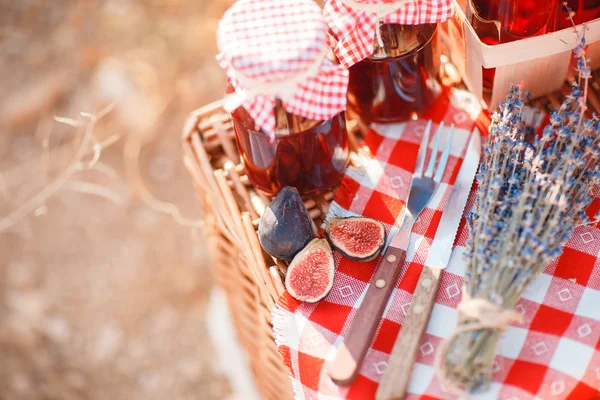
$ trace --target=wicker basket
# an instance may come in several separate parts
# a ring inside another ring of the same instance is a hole
[[[248,180],[235,143],[233,128],[229,114],[222,109],[222,102],[215,102],[192,113],[187,122],[183,134],[184,162],[192,175],[199,199],[205,209],[205,219],[212,246],[215,261],[214,270],[217,282],[226,291],[238,336],[248,355],[259,390],[266,399],[281,400],[293,398],[289,377],[289,372],[282,362],[274,340],[271,323],[271,311],[277,299],[284,291],[283,280],[287,264],[270,256],[261,249],[256,232],[259,218],[271,200],[266,196],[254,189]],[[333,190],[304,202],[316,227],[321,224],[327,212],[329,203],[333,198]],[[350,146],[354,151],[362,139],[357,129],[350,129]],[[356,127],[356,123],[348,125]]]
[[[252,187],[248,180],[236,146],[232,124],[229,114],[222,109],[222,102],[218,101],[193,112],[187,121],[183,134],[184,161],[193,178],[199,199],[205,210],[205,220],[213,247],[214,261],[214,272],[218,283],[226,291],[238,336],[249,357],[257,385],[263,396],[269,400],[283,400],[293,398],[288,369],[283,364],[275,343],[271,323],[271,311],[275,303],[284,290],[283,279],[287,264],[273,258],[263,252],[259,244],[256,232],[258,221],[270,199]],[[334,190],[304,202],[316,227],[321,225],[334,195]],[[562,89],[534,102],[535,106],[548,111],[558,107],[570,89],[570,82],[565,82]],[[355,119],[348,122],[350,148],[354,153],[362,142],[364,129]],[[596,70],[589,94],[590,111],[599,112],[600,74]]]

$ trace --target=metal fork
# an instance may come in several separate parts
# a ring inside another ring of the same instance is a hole
[[[454,130],[454,125],[451,126],[447,142],[442,152],[437,169],[435,165],[444,125],[440,123],[434,142],[433,150],[429,162],[424,171],[432,122],[428,121],[420,146],[405,209],[405,214],[401,227],[395,233],[391,232],[392,238],[380,261],[371,283],[357,312],[349,331],[338,349],[335,359],[328,366],[328,371],[333,381],[339,384],[349,384],[353,382],[371,343],[393,289],[396,285],[405,258],[410,236],[414,223],[433,195],[441,180],[445,171],[450,152]]]
[[[454,126],[452,123],[449,134],[448,139],[442,153],[441,157],[434,175],[435,163],[442,133],[444,126],[443,121],[439,127],[435,139],[433,150],[427,168],[423,174],[423,170],[425,163],[427,144],[429,140],[431,120],[429,121],[423,137],[419,151],[407,201],[407,205],[403,222],[398,232],[391,241],[390,245],[399,248],[406,249],[408,245],[410,235],[414,223],[433,195],[441,180],[445,171],[450,152],[454,130]]]

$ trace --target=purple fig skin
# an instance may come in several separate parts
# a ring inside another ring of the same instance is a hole
[[[269,205],[262,215],[259,223],[258,234],[259,241],[262,247],[267,253],[276,258],[289,261],[309,243],[314,237],[311,220],[307,210],[296,188],[292,187],[284,187]]]
[[[370,218],[364,217],[348,217],[344,218],[335,218],[330,221],[325,229],[325,234],[330,243],[333,248],[341,253],[345,257],[354,261],[363,262],[371,261],[379,256],[384,249],[387,239],[387,234],[383,226],[380,222]],[[382,231],[382,241],[379,247],[371,254],[364,256],[349,253],[345,250],[339,245],[337,240],[332,236],[331,231],[331,225],[340,220],[350,220],[348,219],[360,220],[364,220],[375,223],[383,228]]]

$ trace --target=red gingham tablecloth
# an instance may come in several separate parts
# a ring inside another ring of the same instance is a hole
[[[354,262],[335,253],[336,270],[333,288],[325,299],[315,304],[300,303],[286,293],[279,300],[273,315],[275,337],[285,364],[289,367],[294,390],[298,399],[373,399],[397,335],[400,330],[452,185],[460,165],[460,157],[479,112],[477,101],[466,92],[454,90],[441,96],[433,109],[416,121],[376,128],[366,137],[365,146],[373,157],[363,157],[362,167],[349,167],[329,212],[364,215],[385,222],[388,229],[401,225],[402,217],[396,217],[403,208],[423,129],[428,118],[434,121],[432,132],[436,131],[438,122],[455,123],[455,142],[441,189],[415,225],[402,273],[356,381],[350,386],[337,386],[330,379],[324,367],[326,360],[332,359],[360,304],[379,259],[368,262]],[[493,368],[493,380],[489,391],[474,398],[483,399],[598,399],[600,386],[600,229],[596,226],[580,226],[567,243],[562,256],[547,266],[519,301],[515,309],[524,315],[524,324],[514,324],[503,334]],[[448,268],[444,270],[432,317],[421,345],[409,387],[408,399],[449,399],[434,374],[433,361],[437,346],[455,329],[463,281],[464,262],[461,256],[466,246],[468,232],[463,219]],[[598,214],[600,201],[591,206],[590,215]]]

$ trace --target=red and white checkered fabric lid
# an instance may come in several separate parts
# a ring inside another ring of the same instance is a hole
[[[227,73],[236,93],[226,98],[225,106],[230,112],[241,105],[264,131],[272,134],[275,128],[275,117],[273,112],[276,98],[280,98],[286,111],[312,120],[328,120],[345,109],[348,80],[348,72],[342,66],[333,64],[327,57],[329,50],[327,34],[328,27],[320,8],[311,0],[239,0],[225,13],[218,27],[217,37],[220,53],[216,58]]]
[[[327,0],[324,9],[324,15],[337,41],[335,44],[334,51],[341,64],[347,68],[373,54],[374,48],[373,42],[379,22],[398,24],[413,25],[442,22],[447,20],[453,16],[454,9],[452,0]]]

